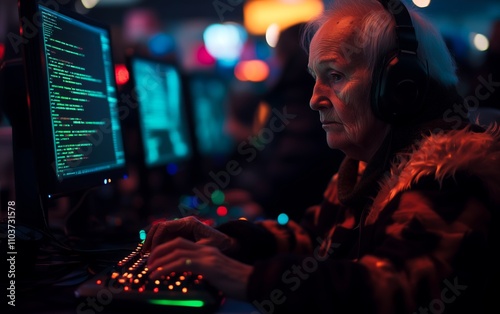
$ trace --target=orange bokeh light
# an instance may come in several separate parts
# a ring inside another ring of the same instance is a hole
[[[250,34],[257,35],[264,35],[270,24],[277,24],[281,30],[295,24],[308,21],[322,12],[324,8],[323,1],[318,0],[285,1],[281,0],[246,0],[243,8],[244,20],[244,26]]]
[[[264,61],[260,60],[250,60],[246,61],[242,61],[237,64],[234,70],[234,74],[238,80],[243,81],[259,82],[263,81],[268,78],[270,70],[268,65]]]

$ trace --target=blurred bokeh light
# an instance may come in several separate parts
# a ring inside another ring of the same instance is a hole
[[[242,51],[243,46],[247,38],[246,30],[242,26],[235,23],[225,23],[223,24],[213,24],[208,26],[204,32],[203,35],[204,42],[208,53],[224,65],[233,66],[238,60]]]
[[[281,30],[297,23],[307,21],[321,13],[325,7],[321,0],[304,0],[300,1],[280,0],[268,0],[264,1],[260,0],[247,0],[244,5],[244,25],[250,34],[259,35],[264,35],[271,24],[277,24]]]
[[[473,43],[475,48],[480,51],[486,51],[489,47],[489,41],[487,37],[485,35],[481,34],[474,34],[473,37]]]
[[[268,78],[269,74],[269,67],[264,61],[260,60],[249,60],[245,61],[242,61],[237,64],[234,70],[235,77],[239,80],[242,81],[259,82],[263,81]]]
[[[413,3],[417,6],[421,8],[424,8],[429,6],[431,2],[431,0],[413,0]]]

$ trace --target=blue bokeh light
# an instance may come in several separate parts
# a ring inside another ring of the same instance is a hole
[[[289,219],[288,215],[284,213],[280,213],[282,214],[279,214],[277,220],[279,224],[284,225],[288,223]]]

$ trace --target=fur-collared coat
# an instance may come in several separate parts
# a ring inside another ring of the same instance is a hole
[[[494,126],[476,133],[469,127],[459,129],[424,134],[411,144],[393,149],[389,167],[367,165],[348,159],[344,160],[338,173],[334,175],[324,194],[324,202],[309,209],[303,221],[299,224],[292,221],[285,225],[269,220],[253,224],[242,221],[221,225],[220,230],[238,239],[242,249],[233,256],[254,265],[248,286],[247,298],[260,312],[267,313],[485,313],[486,301],[494,305],[500,283],[498,275],[499,264],[493,256],[500,250],[498,239],[498,217],[500,208],[500,129]]]

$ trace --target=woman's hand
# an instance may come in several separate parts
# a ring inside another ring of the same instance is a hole
[[[253,267],[230,258],[220,252],[218,248],[193,242],[180,237],[171,241],[155,246],[152,251],[148,259],[148,267],[151,271],[150,278],[156,279],[163,275],[167,275],[172,271],[180,272],[187,271],[197,274],[202,274],[207,281],[226,295],[226,296],[242,300],[246,300],[246,289],[249,277],[253,270]]]
[[[219,250],[224,251],[235,247],[236,243],[234,239],[219,231],[203,223],[194,217],[190,216],[179,219],[161,222],[152,226],[147,235],[143,248],[143,252],[148,252],[153,250],[157,246],[180,237],[190,240],[199,244],[217,247]]]

